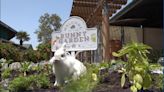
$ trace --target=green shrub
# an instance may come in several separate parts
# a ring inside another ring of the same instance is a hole
[[[1,75],[2,79],[4,79],[9,78],[11,73],[11,69],[9,68],[8,68],[4,70]]]
[[[67,92],[91,92],[95,86],[96,86],[99,81],[100,80],[95,78],[98,76],[95,76],[98,71],[97,69],[99,68],[92,64],[87,64],[87,73],[83,76],[81,76],[78,80],[72,81],[65,85],[62,89],[62,91]]]
[[[49,79],[45,74],[41,74],[37,76],[34,76],[37,78],[36,83],[38,88],[48,88],[50,83]]]
[[[28,79],[30,82],[30,88],[33,89],[37,89],[40,88],[38,89],[43,88],[49,88],[50,82],[48,76],[44,74],[40,74],[38,75],[32,75],[28,77]]]
[[[23,92],[29,88],[30,82],[27,77],[26,77],[21,76],[17,77],[10,82],[9,85],[8,89],[12,92]]]
[[[150,60],[149,62],[152,63],[157,63],[158,59],[163,56],[164,52],[163,53],[164,50],[160,49],[162,50],[158,50],[152,49],[154,50],[150,50],[150,54],[148,56]]]
[[[163,80],[164,76],[163,74],[157,75],[159,74],[154,74],[153,76],[152,74],[153,83],[151,84],[155,87],[153,88],[161,89],[162,90],[164,86]],[[162,92],[162,91],[161,90],[161,92]]]
[[[45,44],[41,43],[43,44],[39,44],[37,48],[37,49],[39,52],[40,54],[41,52],[41,56],[42,60],[49,60],[50,59],[51,51],[51,44],[49,43],[43,43]]]
[[[22,66],[20,70],[20,71],[24,73],[24,76],[28,75],[26,74],[29,70],[30,72],[29,66],[31,62],[22,62],[21,65]]]
[[[15,62],[19,62],[22,61],[23,57],[23,52],[22,52],[17,48],[11,44],[9,43],[0,43],[0,58],[4,58],[8,60],[11,59]]]
[[[9,91],[4,89],[1,83],[0,84],[0,92],[9,92]]]
[[[29,49],[25,51],[24,56],[25,60],[27,61],[31,61],[35,63],[36,63],[42,60],[41,54],[43,54],[39,52],[31,49]]]
[[[31,49],[23,50],[22,50],[17,47],[16,47],[13,45],[9,43],[1,43],[0,41],[0,58],[4,58],[8,60],[10,59],[14,60],[12,61],[15,62],[28,61],[37,62],[43,60],[48,60],[50,59],[51,49],[51,45],[50,43],[44,44],[39,44],[38,46],[38,50],[36,51]]]
[[[38,74],[40,75],[36,75],[24,76],[26,77],[21,76],[17,77],[14,79],[9,83],[9,87],[8,87],[11,92],[22,92],[26,90],[38,89],[43,88],[48,88],[50,84],[49,79],[45,74]]]

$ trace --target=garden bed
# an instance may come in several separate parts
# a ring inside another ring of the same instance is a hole
[[[117,73],[119,72],[113,71],[115,72],[110,73],[97,85],[93,91],[94,92],[131,92],[130,89],[130,84],[131,83],[127,82],[128,81],[126,77],[126,81],[126,82],[123,88],[121,86],[120,80],[121,82],[120,78],[121,80],[121,74]],[[141,92],[162,92],[162,90],[160,89],[158,89],[154,87],[156,85],[152,85],[152,87],[150,89],[146,90],[138,91]],[[153,80],[153,84],[155,81],[157,80]]]

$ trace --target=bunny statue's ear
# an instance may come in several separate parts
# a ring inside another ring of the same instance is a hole
[[[66,43],[63,43],[61,47],[62,48],[64,48],[65,50],[66,46]]]

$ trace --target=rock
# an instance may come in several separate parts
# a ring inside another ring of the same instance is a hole
[[[15,62],[11,64],[10,63],[9,68],[12,70],[18,70],[22,67],[21,66],[20,62]]]
[[[9,79],[5,79],[1,81],[1,83],[3,87],[3,88],[7,89],[7,88],[9,84],[10,79],[9,81]]]
[[[1,66],[1,71],[2,71],[8,68],[8,63],[6,62],[7,60],[3,58],[1,58],[0,61],[0,63],[2,67]]]
[[[7,63],[3,63],[2,66],[1,71],[3,71],[8,68],[8,64]]]

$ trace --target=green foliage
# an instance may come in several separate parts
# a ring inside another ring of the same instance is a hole
[[[0,92],[9,92],[9,91],[4,89],[1,83],[0,84]]]
[[[38,47],[38,51],[32,50],[33,49],[23,50],[25,51],[21,50],[13,45],[9,43],[1,43],[0,41],[0,58],[3,58],[7,60],[12,60],[9,64],[13,62],[18,62],[27,61],[38,62],[42,60],[49,60],[51,52],[51,47],[50,43],[42,44],[41,43]]]
[[[2,79],[4,79],[9,78],[11,73],[11,69],[9,68],[8,68],[4,70],[1,75]]]
[[[42,71],[42,67],[39,65],[35,66],[33,66],[31,70],[33,71],[37,71],[35,72],[40,73]]]
[[[21,77],[18,77],[12,80],[9,85],[8,89],[12,92],[23,92],[28,89],[28,88],[30,84],[30,82],[27,77],[19,76]]]
[[[150,50],[150,54],[148,56],[150,60],[151,63],[157,63],[158,59],[164,55],[164,51],[163,53],[164,50],[160,49],[162,50],[156,50],[152,49],[154,50]]]
[[[42,72],[44,72],[44,74],[48,75],[53,74],[52,67],[53,66],[49,64],[45,64],[43,67]]]
[[[164,77],[164,75],[162,74],[159,75],[155,74],[153,76],[152,74],[153,83],[152,83],[154,87],[155,88],[159,89],[163,89],[164,85],[163,81]]]
[[[18,62],[22,61],[23,57],[23,53],[17,48],[11,44],[9,43],[1,43],[0,41],[0,58],[5,58],[3,59],[11,60],[11,58],[14,62]]]
[[[40,75],[36,75],[24,76],[26,77],[21,76],[17,77],[10,82],[8,89],[12,92],[23,92],[27,90],[37,89],[44,88],[48,88],[50,83],[49,80],[47,76],[43,74],[38,74]]]
[[[97,84],[99,80],[98,78],[96,81],[97,76],[96,75],[97,71],[98,73],[97,68],[99,68],[95,65],[91,64],[87,64],[87,74],[85,74],[85,75],[80,77],[78,80],[72,81],[64,86],[62,89],[64,89],[61,91],[68,92],[91,92],[92,90]]]
[[[123,74],[121,78],[121,87],[123,87],[125,83],[125,74]]]
[[[54,31],[58,30],[60,28],[61,24],[60,21],[61,23],[61,18],[56,14],[51,14],[51,15],[47,13],[46,13],[40,17],[39,21],[40,23],[38,31],[34,32],[37,34],[38,40],[39,42],[48,43],[51,39],[51,33]]]
[[[20,70],[22,70],[20,71],[24,73],[24,76],[26,76],[26,71],[27,73],[30,69],[29,70],[29,66],[31,62],[22,62],[21,65],[22,66]]]
[[[26,50],[25,54],[24,52],[24,57],[26,61],[31,61],[36,63],[37,62],[41,61],[42,59],[41,53],[40,53],[37,51],[30,49],[28,50]]]
[[[110,65],[110,69],[109,67],[110,71],[115,71],[120,70],[123,66],[124,68],[125,62],[121,60],[111,60]]]
[[[29,41],[30,39],[29,34],[28,34],[24,31],[19,31],[16,35],[16,39],[20,40],[20,45],[23,45],[24,40],[25,41]]]
[[[99,67],[109,68],[110,67],[110,63],[108,62],[102,62],[104,63],[100,63]]]
[[[37,48],[37,50],[41,55],[42,60],[49,60],[50,59],[51,49],[51,44],[49,43],[43,43],[45,44],[41,43],[43,44],[39,44]]]
[[[3,88],[1,83],[0,86],[0,92],[2,92]]]
[[[30,80],[30,84],[29,88],[32,89],[44,88],[48,88],[50,83],[48,78],[47,75],[43,74],[38,74],[40,75],[30,75],[28,78],[27,76],[28,80],[29,82]]]
[[[125,64],[125,68],[124,66],[120,71],[122,72],[121,84],[122,88],[125,82],[125,80],[124,76],[127,75],[130,81],[134,82],[133,83],[131,87],[131,90],[134,92],[138,92],[135,90],[140,90],[143,86],[143,89],[148,89],[150,86],[152,82],[152,79],[150,73],[150,64],[148,63],[148,59],[147,54],[150,52],[147,50],[152,48],[148,46],[140,43],[133,43],[135,42],[128,44],[122,48],[122,49],[117,52],[119,53],[113,53],[114,56],[121,57],[126,55],[128,60],[127,61]]]

